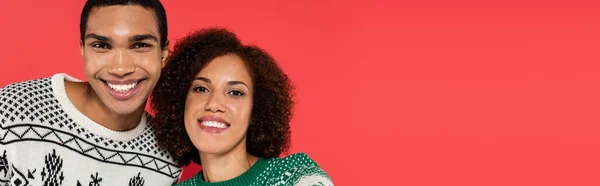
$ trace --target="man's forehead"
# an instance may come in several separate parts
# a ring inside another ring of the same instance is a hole
[[[91,33],[108,36],[114,35],[115,36],[124,36],[144,34],[149,34],[158,37],[158,26],[155,18],[153,12],[138,5],[120,5],[116,6],[110,6],[95,8],[90,13],[87,24],[86,34]]]

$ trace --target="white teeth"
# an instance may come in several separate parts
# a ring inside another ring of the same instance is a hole
[[[115,84],[107,83],[110,88],[118,92],[126,92],[130,90],[137,85],[137,81],[136,83],[126,84]]]
[[[202,121],[201,124],[208,127],[219,128],[227,128],[227,124],[215,121]]]

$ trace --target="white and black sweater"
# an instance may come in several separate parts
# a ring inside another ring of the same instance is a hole
[[[46,78],[10,84],[0,89],[0,186],[9,185],[24,186],[155,186],[173,185],[179,177],[181,170],[166,151],[159,148],[156,142],[149,116],[145,114],[136,128],[125,132],[114,131],[97,124],[77,110],[69,100],[65,92],[64,81],[80,81],[65,74],[56,74],[50,78]]]

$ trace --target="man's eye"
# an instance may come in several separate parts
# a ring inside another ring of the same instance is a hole
[[[149,47],[153,46],[145,43],[137,43],[133,45],[132,48],[143,48]]]
[[[110,45],[109,45],[105,43],[95,43],[91,45],[91,46],[95,48],[106,49],[110,49]]]

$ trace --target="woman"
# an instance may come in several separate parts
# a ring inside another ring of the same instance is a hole
[[[202,165],[202,171],[192,178],[179,184],[183,186],[198,185],[333,185],[327,174],[312,160],[304,153],[293,154],[279,159],[279,155],[288,150],[290,142],[290,122],[293,104],[291,83],[286,75],[269,55],[258,47],[242,45],[236,35],[224,29],[206,29],[194,33],[184,38],[176,44],[174,53],[165,67],[152,98],[152,107],[156,111],[157,137],[160,144],[171,152],[172,156],[181,166],[186,165],[193,161]]]

